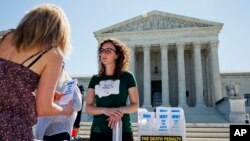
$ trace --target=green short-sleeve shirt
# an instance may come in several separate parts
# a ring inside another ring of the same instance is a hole
[[[112,77],[107,76],[103,76],[97,77],[99,76],[95,75],[92,77],[88,88],[93,88],[95,91],[95,103],[96,107],[107,107],[111,108],[111,107],[115,108],[123,106],[126,106],[126,103],[128,98],[129,92],[128,94],[128,89],[132,87],[136,87],[136,81],[132,73],[125,71],[127,72],[123,72],[120,76],[119,79],[112,79]],[[107,118],[109,117],[103,114],[101,115],[94,115],[93,120],[93,122],[91,130],[92,132],[96,132],[98,133],[103,132],[107,133],[108,132],[112,132],[112,130],[108,127],[108,123]],[[124,114],[122,118],[123,124],[123,132],[132,132],[132,128],[129,114]]]

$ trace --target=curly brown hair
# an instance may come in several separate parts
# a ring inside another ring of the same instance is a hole
[[[115,79],[119,78],[119,77],[123,72],[128,70],[129,60],[129,50],[126,46],[125,44],[120,41],[116,39],[109,38],[101,42],[98,48],[98,59],[99,69],[98,76],[102,76],[105,75],[105,67],[103,63],[102,65],[101,59],[99,53],[99,52],[104,44],[107,43],[112,43],[114,46],[116,50],[116,55],[117,53],[118,57],[116,61],[114,74],[113,77]]]

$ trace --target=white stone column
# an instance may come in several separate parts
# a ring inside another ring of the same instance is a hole
[[[143,69],[144,75],[144,100],[142,108],[143,107],[148,108],[152,108],[151,101],[151,77],[150,60],[150,52],[151,46],[149,45],[145,46],[143,46],[144,62],[144,71]]]
[[[127,47],[129,47],[130,50],[129,55],[129,71],[133,73],[136,78],[135,71],[135,49],[136,49],[135,45],[131,44],[127,44],[126,43]],[[129,105],[130,104],[130,100],[128,98],[127,100],[127,104]]]
[[[161,63],[162,85],[162,106],[169,106],[169,78],[168,74],[169,76],[168,69],[168,44],[166,45],[163,44],[159,47],[161,47]]]
[[[135,46],[130,46],[130,58],[129,69],[135,76]]]
[[[179,98],[179,102],[178,106],[181,107],[187,107],[186,99],[186,95],[185,80],[185,70],[184,53],[184,48],[185,44],[183,43],[178,43],[176,44],[177,52],[177,64],[178,80],[178,90]]]
[[[219,67],[218,50],[218,41],[214,42],[210,42],[211,59],[210,57],[211,61],[212,79],[212,83],[214,91],[214,99],[215,101],[213,102],[216,102],[222,98],[221,80]]]
[[[203,89],[203,82],[202,71],[201,54],[201,44],[199,43],[195,43],[193,44],[194,48],[194,68],[195,86],[196,102],[196,106],[205,106],[204,102]]]

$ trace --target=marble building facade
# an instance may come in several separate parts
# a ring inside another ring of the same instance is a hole
[[[238,84],[240,84],[242,95],[250,93],[250,88],[246,86],[250,84],[250,73],[220,73],[218,56],[219,38],[219,34],[222,29],[223,25],[222,23],[204,20],[158,11],[152,11],[95,32],[94,33],[98,43],[104,39],[109,38],[116,38],[124,42],[130,49],[130,71],[133,72],[137,80],[140,99],[140,106],[143,107],[149,108],[161,105],[165,106],[197,107],[214,107],[216,102],[226,96],[225,87],[230,81],[234,81]],[[77,76],[78,79],[86,88],[91,76],[81,77]],[[159,94],[158,100],[155,95]]]
[[[219,43],[218,36],[223,24],[215,22],[208,21],[157,11],[153,11],[148,13],[117,24],[98,31],[94,33],[95,36],[99,42],[106,38],[117,38],[123,41],[131,49],[130,69],[135,75],[137,80],[140,96],[140,102],[142,107],[152,107],[152,98],[155,93],[161,93],[162,102],[161,105],[166,106],[198,106],[211,105],[216,101],[222,98],[221,88],[219,84],[221,83],[219,75],[218,47]]]

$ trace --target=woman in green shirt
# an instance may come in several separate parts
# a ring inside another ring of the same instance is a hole
[[[137,111],[139,104],[138,90],[136,85],[136,81],[132,73],[127,71],[128,69],[128,63],[129,57],[128,48],[120,41],[113,39],[107,39],[102,42],[99,46],[98,51],[98,56],[99,70],[98,74],[93,76],[89,84],[87,97],[86,100],[86,112],[91,115],[93,115],[93,123],[91,129],[90,141],[100,141],[104,139],[107,140],[112,141],[112,130],[118,122],[122,122],[122,137],[123,141],[133,141],[132,127],[129,114]],[[127,101],[128,97],[130,101],[127,106]]]

